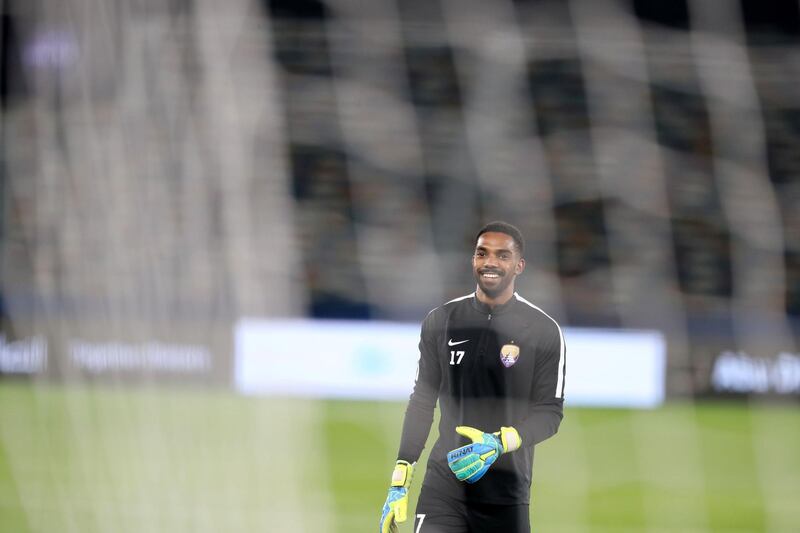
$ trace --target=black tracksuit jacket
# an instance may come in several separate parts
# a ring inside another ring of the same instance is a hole
[[[534,445],[556,433],[563,417],[564,380],[566,367],[564,338],[559,325],[546,313],[515,293],[508,302],[492,309],[479,301],[473,293],[446,303],[430,312],[422,324],[417,378],[407,408],[403,426],[398,459],[415,462],[420,456],[432,424],[434,408],[438,399],[440,408],[439,437],[431,451],[423,486],[462,501],[496,504],[529,504]],[[514,426],[522,437],[522,447],[499,458],[481,480],[473,484],[458,481],[448,467],[446,456],[449,451],[469,442],[454,430],[459,425],[471,426],[486,432],[496,432],[503,426]]]

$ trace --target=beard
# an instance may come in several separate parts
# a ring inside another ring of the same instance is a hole
[[[499,276],[495,282],[483,278],[480,272],[474,272],[474,276],[481,291],[491,298],[493,298],[499,295],[508,288],[513,280],[513,276],[510,276],[506,273],[494,270],[488,272],[495,272]]]

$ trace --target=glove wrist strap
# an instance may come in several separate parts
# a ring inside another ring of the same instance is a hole
[[[413,472],[413,464],[403,460],[398,460],[393,471],[390,487],[401,487],[408,488],[410,485]]]
[[[517,430],[512,427],[501,427],[500,434],[501,441],[503,448],[503,452],[506,453],[514,451],[520,448],[522,440]]]

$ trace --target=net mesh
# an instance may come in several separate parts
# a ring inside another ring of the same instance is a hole
[[[800,312],[798,117],[796,42],[790,17],[759,19],[748,2],[690,3],[654,14],[642,2],[370,2],[235,2],[224,11],[210,2],[84,2],[6,2],[6,86],[3,116],[3,309],[8,328],[22,335],[41,329],[100,332],[115,328],[149,337],[161,327],[196,330],[244,316],[306,316],[415,320],[442,301],[463,294],[471,284],[468,257],[474,230],[489,219],[506,219],[520,226],[528,240],[528,268],[518,288],[566,324],[665,328],[675,349],[673,390],[690,389],[692,319],[722,316],[745,342],[794,345],[785,318]],[[752,314],[766,318],[753,327]]]
[[[158,380],[152,369],[194,371],[200,381],[231,386],[232,324],[243,316],[420,320],[430,309],[474,286],[469,261],[475,232],[484,222],[500,218],[520,226],[527,240],[527,267],[517,290],[566,325],[663,330],[669,343],[668,393],[676,399],[706,388],[714,358],[730,344],[752,354],[796,353],[800,304],[800,77],[798,2],[688,0],[658,7],[647,1],[316,0],[136,0],[4,0],[2,10],[0,298],[5,374],[21,354],[35,362],[47,337],[51,370],[88,383],[111,366]],[[385,476],[340,465],[333,453],[319,455],[318,441],[348,452],[355,441],[376,444],[360,450],[367,465],[392,464],[401,410],[394,405],[335,405],[274,400],[252,403],[226,396],[176,395],[171,388],[132,390],[106,378],[107,389],[0,388],[0,490],[0,522],[19,524],[19,531],[360,531],[377,519],[361,509]],[[657,414],[575,415],[557,452],[563,460],[542,463],[544,508],[563,510],[549,525],[558,531],[620,531],[793,530],[797,519],[796,416],[756,410],[742,428],[727,411],[711,414],[688,407]],[[593,447],[606,433],[626,436],[625,457],[603,458]],[[640,483],[634,518],[623,516],[630,499],[615,508],[612,488]],[[780,446],[769,429],[789,426]]]

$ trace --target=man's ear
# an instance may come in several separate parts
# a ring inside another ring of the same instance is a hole
[[[526,263],[524,258],[520,258],[520,259],[515,267],[515,274],[517,275],[521,274],[524,270],[525,266]]]

